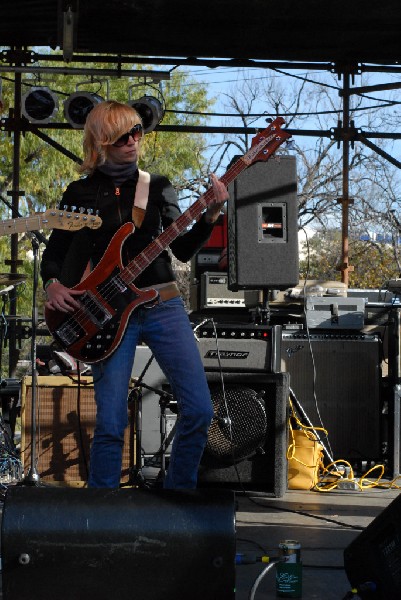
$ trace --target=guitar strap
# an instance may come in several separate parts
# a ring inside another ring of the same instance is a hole
[[[150,175],[148,172],[142,171],[138,169],[138,180],[134,199],[134,203],[132,211],[132,219],[134,224],[137,228],[141,227],[145,214],[149,195],[150,181]]]
[[[150,173],[138,169],[138,178],[132,211],[132,219],[135,227],[140,228],[142,224],[145,214],[148,200],[150,183]],[[89,261],[80,280],[86,278],[92,270],[91,263]]]

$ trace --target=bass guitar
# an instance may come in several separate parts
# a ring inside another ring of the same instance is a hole
[[[0,236],[22,233],[42,229],[60,229],[74,231],[86,227],[93,229],[99,228],[102,222],[99,216],[86,213],[81,208],[80,212],[74,212],[65,210],[49,209],[44,212],[29,216],[0,221]]]
[[[81,307],[76,312],[67,314],[56,310],[45,309],[45,320],[51,334],[67,352],[77,360],[87,363],[95,363],[106,359],[116,350],[124,334],[129,317],[137,307],[155,302],[159,293],[153,289],[138,289],[133,283],[149,264],[179,236],[193,221],[198,219],[214,197],[211,187],[195,203],[184,212],[137,256],[125,266],[122,262],[121,249],[126,239],[135,232],[135,226],[131,223],[123,224],[113,237],[104,255],[92,272],[72,289],[86,292],[78,297]],[[256,135],[248,152],[231,166],[221,178],[225,185],[229,184],[246,168],[254,162],[268,159],[283,142],[291,135],[280,127],[284,124],[284,119],[278,116],[266,129]]]

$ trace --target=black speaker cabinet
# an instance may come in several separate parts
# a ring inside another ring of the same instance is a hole
[[[350,331],[342,334],[325,330],[310,333],[309,340],[306,331],[295,331],[283,330],[282,337],[282,369],[290,374],[291,389],[310,420],[315,427],[323,426],[328,432],[328,438],[335,460],[344,459],[354,464],[354,460],[382,461],[381,402],[380,386],[381,372],[380,341],[377,335]]]
[[[299,282],[298,223],[296,160],[294,156],[284,156],[277,159],[271,159],[266,162],[258,162],[249,166],[229,187],[231,201],[227,203],[228,226],[228,285],[230,290],[247,289],[285,289]]]
[[[287,489],[287,411],[289,391],[289,375],[285,373],[268,374],[262,373],[239,373],[223,372],[224,389],[222,386],[220,373],[214,372],[207,372],[208,383],[210,388],[215,415],[209,430],[208,440],[199,471],[199,485],[226,487],[238,489],[260,490],[273,497],[281,497]]]
[[[213,367],[211,371],[205,366],[206,373],[216,417],[213,421],[209,430],[207,444],[199,471],[198,481],[201,487],[227,487],[240,489],[242,485],[249,489],[260,490],[273,497],[281,497],[287,488],[287,412],[289,392],[289,377],[287,373],[246,372],[229,369],[221,374]],[[142,407],[142,442],[144,475],[151,478],[155,475],[151,467],[157,464],[157,451],[160,446],[160,410],[158,404],[159,396],[157,392],[144,388]],[[141,380],[148,386],[160,391],[170,391],[168,383],[154,358]],[[139,377],[152,355],[148,347],[138,347],[134,365],[135,376]],[[170,424],[174,426],[176,415],[172,414]],[[248,340],[248,344],[258,345],[257,340]],[[235,348],[243,340],[233,340]],[[166,454],[168,469],[169,447]],[[265,347],[267,342],[259,342]],[[174,433],[173,429],[165,434]],[[224,383],[222,388],[221,377]]]
[[[370,523],[363,532],[358,535],[344,551],[344,565],[346,573],[353,588],[362,588],[358,593],[358,597],[368,600],[399,600],[401,596],[401,497],[399,496],[391,502],[387,508]],[[374,586],[376,589],[372,592],[368,591]]]
[[[31,377],[23,378],[21,393],[22,397],[21,408],[22,434],[21,447],[24,470],[30,469],[33,439],[35,442],[36,468],[41,478],[46,482],[61,483],[74,486],[84,484],[88,477],[89,452],[95,424],[96,409],[92,381],[91,377],[82,378],[82,384],[79,388],[69,377],[59,376],[38,376],[37,381],[36,397],[37,402],[36,423],[36,433],[32,436],[32,392]],[[129,409],[129,425],[126,430],[125,435],[121,481],[125,482],[129,479],[130,469],[135,465],[135,424],[134,411]]]
[[[23,487],[8,488],[3,510],[1,544],[2,570],[2,591],[4,600],[107,600],[111,598],[151,600],[187,598],[194,600],[235,600],[235,528],[234,494],[226,490],[191,490],[187,491],[126,489],[114,490],[37,487]]]

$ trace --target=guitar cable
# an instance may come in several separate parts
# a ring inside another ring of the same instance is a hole
[[[215,341],[218,365],[219,369],[220,383],[222,394],[222,399],[224,406],[226,417],[218,417],[218,408],[215,412],[214,418],[219,423],[223,422],[223,424],[228,426],[229,434],[230,450],[234,469],[239,483],[243,490],[243,486],[236,463],[236,458],[234,448],[234,443],[232,425],[227,399],[224,378],[223,369],[221,361],[220,349],[218,339],[218,335],[215,321],[214,321],[213,317],[209,317],[202,320],[194,329],[194,334],[197,341],[201,342],[195,332],[206,323],[210,322],[213,328],[213,335]]]

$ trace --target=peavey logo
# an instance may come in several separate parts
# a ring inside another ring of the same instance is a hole
[[[238,351],[222,350],[218,352],[217,350],[210,350],[205,354],[204,358],[214,359],[218,359],[218,355],[222,359],[245,359],[249,356],[249,352],[243,351]]]

